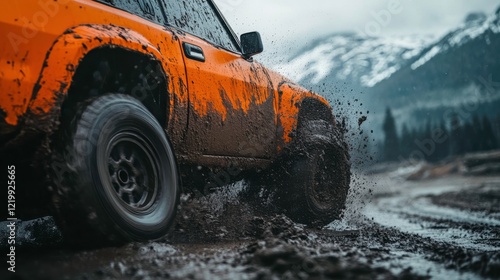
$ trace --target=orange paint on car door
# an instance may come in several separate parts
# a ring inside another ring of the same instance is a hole
[[[165,2],[165,11],[169,24],[177,28],[180,44],[183,49],[187,75],[190,106],[187,145],[190,152],[198,155],[211,156],[224,156],[258,158],[271,158],[276,152],[276,129],[275,112],[273,104],[274,94],[273,85],[266,70],[260,64],[242,58],[237,41],[225,21],[211,1],[203,0],[193,0],[184,2],[170,1]]]
[[[258,63],[245,60],[238,54],[216,47],[209,43],[193,36],[188,35],[180,39],[184,47],[184,57],[187,71],[190,106],[188,146],[204,155],[245,157],[268,158],[272,157],[275,151],[276,143],[275,139],[276,135],[275,113],[273,103],[274,91],[265,69]],[[192,47],[203,54],[204,62],[190,57],[186,48]]]

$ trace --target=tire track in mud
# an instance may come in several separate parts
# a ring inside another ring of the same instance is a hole
[[[398,180],[391,180],[387,175],[382,181],[377,183],[382,187],[375,193],[373,201],[363,209],[363,214],[376,226],[393,235],[392,252],[402,251],[409,256],[414,255],[412,263],[414,267],[420,266],[420,270],[427,268],[433,277],[456,279],[480,279],[484,277],[500,277],[500,243],[498,242],[500,221],[495,214],[476,207],[462,207],[466,205],[473,206],[473,201],[467,201],[466,196],[460,207],[452,207],[448,204],[438,203],[439,200],[445,200],[454,194],[466,191],[478,195],[485,184],[493,184],[496,193],[500,194],[500,178],[448,178],[415,183]],[[373,240],[377,240],[377,236],[373,236]],[[480,187],[474,187],[478,184],[478,180]],[[470,211],[473,209],[482,211]]]
[[[119,248],[106,248],[94,250],[70,251],[62,247],[56,250],[48,249],[41,253],[27,253],[20,264],[23,270],[17,279],[39,279],[43,277],[53,279],[114,279],[118,278],[137,279],[283,279],[335,278],[358,279],[473,279],[494,278],[500,276],[500,252],[456,243],[450,236],[445,240],[425,236],[420,232],[433,232],[437,236],[446,231],[459,229],[469,234],[486,237],[497,236],[497,225],[485,223],[490,219],[475,212],[477,217],[469,219],[450,219],[450,215],[441,217],[439,212],[418,211],[420,204],[433,204],[434,198],[470,186],[470,182],[461,178],[446,181],[449,187],[438,191],[428,183],[413,184],[387,180],[379,182],[372,177],[356,176],[343,220],[334,222],[325,228],[310,228],[293,222],[285,216],[278,214],[270,203],[273,194],[258,193],[257,198],[247,196],[247,184],[243,181],[227,186],[208,196],[199,198],[184,197],[177,225],[168,238],[154,242],[130,244]],[[382,216],[393,215],[402,220],[404,224],[386,225],[371,217],[374,213]],[[494,241],[478,240],[480,244],[499,245]],[[404,226],[408,224],[420,226],[417,231]]]

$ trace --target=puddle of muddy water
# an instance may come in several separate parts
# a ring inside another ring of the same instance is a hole
[[[427,276],[433,279],[444,279],[465,280],[484,279],[476,274],[464,272],[461,273],[447,268],[443,265],[434,262],[428,261],[424,255],[414,253],[400,250],[391,250],[390,253],[391,257],[390,261],[386,260],[379,260],[375,262],[392,271],[393,273],[398,274],[402,272],[407,267],[411,267],[413,271],[418,272],[423,276]]]
[[[438,242],[442,242],[470,249],[475,249],[483,251],[496,251],[500,250],[500,247],[479,243],[485,236],[481,233],[478,234],[465,230],[446,227],[443,228],[435,227],[423,221],[413,222],[399,212],[393,212],[388,209],[382,210],[378,207],[382,207],[387,204],[382,203],[378,206],[369,205],[365,210],[367,217],[371,219],[376,223],[385,227],[398,230],[405,233],[414,234],[424,238],[430,238]]]
[[[390,196],[378,198],[376,202],[367,205],[363,211],[365,216],[372,220],[376,223],[389,228],[395,228],[402,232],[414,234],[424,237],[431,238],[439,242],[443,242],[466,248],[484,251],[499,251],[500,247],[483,242],[484,239],[494,239],[495,235],[487,234],[483,231],[479,232],[450,226],[450,222],[473,225],[500,226],[500,220],[482,213],[468,211],[440,206],[432,204],[427,196],[436,195],[471,187],[459,184],[455,185],[451,185],[436,183],[419,184],[410,184],[411,189],[406,189],[403,194],[393,197]]]

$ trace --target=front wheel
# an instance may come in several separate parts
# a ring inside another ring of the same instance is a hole
[[[347,145],[344,141],[342,133],[332,125],[320,120],[316,120],[305,124],[303,129],[300,133],[300,138],[296,145],[287,156],[287,159],[283,166],[283,180],[282,185],[277,191],[277,199],[279,205],[289,217],[298,222],[311,225],[325,225],[340,217],[345,207],[350,181],[350,163]]]
[[[60,139],[62,148],[52,166],[55,187],[54,198],[58,219],[66,235],[72,242],[81,243],[94,242],[87,237],[99,237],[99,241],[107,241],[113,243],[158,239],[167,233],[174,219],[180,194],[180,186],[174,154],[163,129],[151,113],[139,102],[131,97],[119,94],[102,96],[80,106],[74,119],[65,128],[67,137]]]

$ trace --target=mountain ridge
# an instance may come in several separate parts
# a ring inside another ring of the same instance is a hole
[[[339,81],[359,82],[363,86],[369,87],[388,77],[402,66],[404,61],[418,54],[434,37],[429,35],[417,36],[412,35],[396,37],[371,37],[351,32],[347,33],[336,33],[311,42],[312,48],[304,49],[287,62],[276,66],[277,70],[301,83],[312,84],[319,84],[326,78],[334,78]]]
[[[372,37],[352,32],[334,33],[328,36],[324,36],[313,41],[307,46],[301,49],[286,62],[279,64],[273,68],[301,83],[313,87],[325,83],[331,85],[341,82],[347,82],[355,88],[371,88],[384,81],[391,78],[397,72],[410,66],[412,70],[416,70],[435,58],[436,56],[446,52],[451,49],[458,49],[463,45],[475,40],[490,32],[494,34],[500,33],[500,6],[496,12],[488,16],[483,13],[472,13],[467,16],[464,22],[440,38],[429,35],[413,35],[382,37]]]

